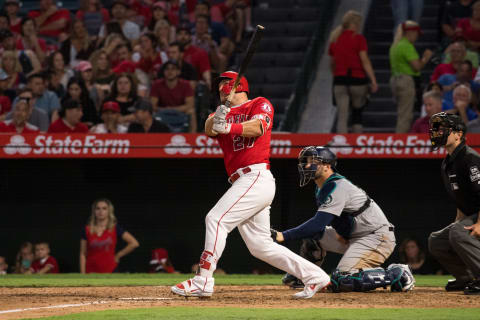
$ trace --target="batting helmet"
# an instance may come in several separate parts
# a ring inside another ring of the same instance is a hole
[[[229,94],[234,84],[234,83],[238,76],[238,73],[233,71],[227,71],[223,73],[217,78],[216,77],[214,88],[217,88],[222,80],[232,79],[222,87],[222,92],[227,95]],[[245,77],[243,76],[242,76],[237,87],[235,91],[236,93],[243,92],[249,93],[249,88],[248,83]]]
[[[429,131],[431,143],[434,149],[444,146],[447,142],[448,137],[452,131],[463,131],[463,139],[466,133],[466,127],[463,121],[458,115],[448,114],[444,112],[439,113],[435,114],[430,118],[429,123],[430,128]]]
[[[308,146],[301,150],[298,157],[299,162],[298,169],[300,177],[300,186],[302,187],[308,184],[310,180],[314,179],[318,167],[318,163],[325,163],[330,164],[332,169],[336,171],[335,165],[336,167],[337,157],[329,148],[321,146]],[[307,169],[307,164],[309,165]]]

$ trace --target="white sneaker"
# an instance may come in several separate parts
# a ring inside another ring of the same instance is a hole
[[[214,289],[214,278],[208,278],[199,276],[195,276],[194,278],[184,281],[176,285],[171,287],[171,291],[175,294],[188,297],[190,296],[197,297],[209,297],[213,295]]]
[[[330,282],[326,285],[321,286],[323,285],[316,283],[318,284],[305,285],[304,290],[293,295],[293,298],[298,299],[309,299],[313,297],[313,295],[320,290],[325,290],[330,283]]]

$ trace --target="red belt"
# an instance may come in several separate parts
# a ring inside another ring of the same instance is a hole
[[[238,172],[234,172],[229,178],[228,181],[232,184],[241,176]],[[243,174],[246,174],[252,171],[253,170],[249,167],[246,167],[240,170]],[[266,164],[266,169],[269,170],[270,168],[270,164]]]

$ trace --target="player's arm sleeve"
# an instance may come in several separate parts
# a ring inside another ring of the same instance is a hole
[[[319,233],[323,232],[326,226],[330,224],[334,217],[334,215],[323,211],[318,211],[315,216],[299,226],[282,232],[285,241],[289,240],[309,238]]]

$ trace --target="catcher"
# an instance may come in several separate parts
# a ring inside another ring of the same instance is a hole
[[[317,186],[315,191],[318,210],[314,217],[297,227],[281,232],[272,229],[272,238],[278,242],[282,242],[295,239],[305,239],[302,246],[301,255],[318,265],[322,263],[327,251],[344,254],[332,276],[329,288],[332,292],[369,291],[377,288],[390,286],[392,291],[408,291],[413,289],[415,281],[408,266],[400,264],[392,264],[385,270],[379,266],[390,256],[395,246],[395,238],[392,224],[388,221],[380,207],[361,189],[336,172],[336,155],[326,147],[309,146],[300,151],[298,168],[300,176],[300,187],[308,184],[310,180],[314,180]],[[304,285],[294,277],[288,274],[283,279],[284,283],[293,287]]]

